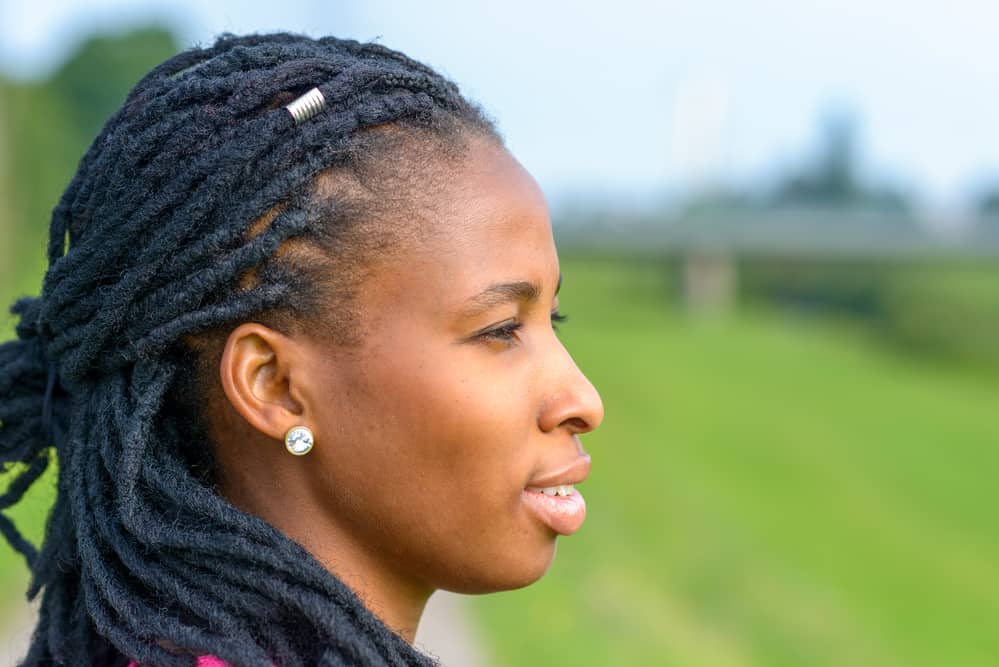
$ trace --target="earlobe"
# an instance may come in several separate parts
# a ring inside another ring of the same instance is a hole
[[[255,429],[272,438],[282,440],[290,427],[303,421],[304,407],[298,397],[298,388],[292,384],[297,359],[294,342],[282,334],[259,323],[245,323],[233,330],[226,341],[219,368],[221,382],[226,397],[238,413]]]

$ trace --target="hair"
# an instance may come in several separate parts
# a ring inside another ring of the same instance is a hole
[[[0,463],[17,472],[0,501],[0,511],[13,506],[55,457],[58,461],[57,494],[39,550],[22,536],[8,517],[0,512],[0,532],[27,559],[32,575],[28,598],[42,597],[38,621],[24,665],[122,665],[131,660],[155,667],[193,666],[196,655],[211,654],[239,667],[363,664],[420,665],[433,663],[369,612],[353,592],[305,550],[266,522],[237,509],[219,495],[203,403],[189,397],[212,391],[203,368],[218,349],[218,334],[249,318],[289,329],[314,320],[344,345],[356,339],[350,301],[373,254],[391,252],[394,239],[410,230],[389,228],[385,214],[406,205],[405,190],[433,189],[432,165],[474,135],[501,140],[490,121],[447,80],[426,66],[381,45],[283,34],[222,36],[211,47],[186,50],[153,69],[138,83],[92,143],[52,214],[46,273],[40,296],[17,300],[11,311],[20,317],[15,339],[0,345]],[[298,126],[284,105],[316,86],[327,100],[326,110]]]

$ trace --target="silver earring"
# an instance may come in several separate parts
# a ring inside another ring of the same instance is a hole
[[[285,446],[290,453],[297,456],[301,456],[307,454],[312,448],[314,444],[314,436],[311,430],[305,426],[295,426],[287,431],[285,438]]]

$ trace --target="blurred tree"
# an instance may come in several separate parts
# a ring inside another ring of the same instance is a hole
[[[908,212],[911,208],[905,196],[900,192],[889,187],[875,187],[861,183],[857,175],[857,124],[853,115],[847,112],[828,113],[822,122],[820,140],[815,159],[788,174],[778,186],[773,201],[774,205],[821,205],[846,206],[897,213]]]
[[[987,190],[979,197],[977,209],[981,216],[989,218],[999,218],[999,182]]]
[[[855,122],[851,116],[844,114],[837,114],[826,117],[816,163],[812,168],[790,176],[783,186],[781,194],[786,199],[811,199],[823,201],[844,201],[853,198],[858,191],[854,171],[856,133]]]
[[[95,35],[85,40],[56,71],[41,80],[19,82],[0,75],[0,296],[5,306],[0,312],[0,329],[9,328],[10,321],[6,308],[12,299],[23,294],[37,291],[39,277],[45,266],[44,248],[51,211],[76,168],[78,161],[105,121],[123,101],[132,85],[155,65],[178,51],[178,45],[171,33],[161,27],[146,27],[118,35]]]
[[[973,232],[981,243],[990,241],[994,243],[999,239],[999,182],[993,182],[976,198],[975,207],[976,214],[973,226]]]
[[[111,113],[118,108],[133,85],[153,67],[178,51],[178,44],[170,32],[160,27],[147,27],[119,35],[97,35],[86,40],[65,64],[56,71],[47,84],[58,91],[65,101],[76,130],[81,138],[89,140],[97,134]]]

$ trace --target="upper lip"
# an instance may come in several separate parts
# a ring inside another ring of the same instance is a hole
[[[587,453],[579,456],[570,463],[555,470],[534,478],[525,486],[529,488],[545,488],[549,487],[576,484],[585,480],[589,474],[591,467],[591,458]]]

